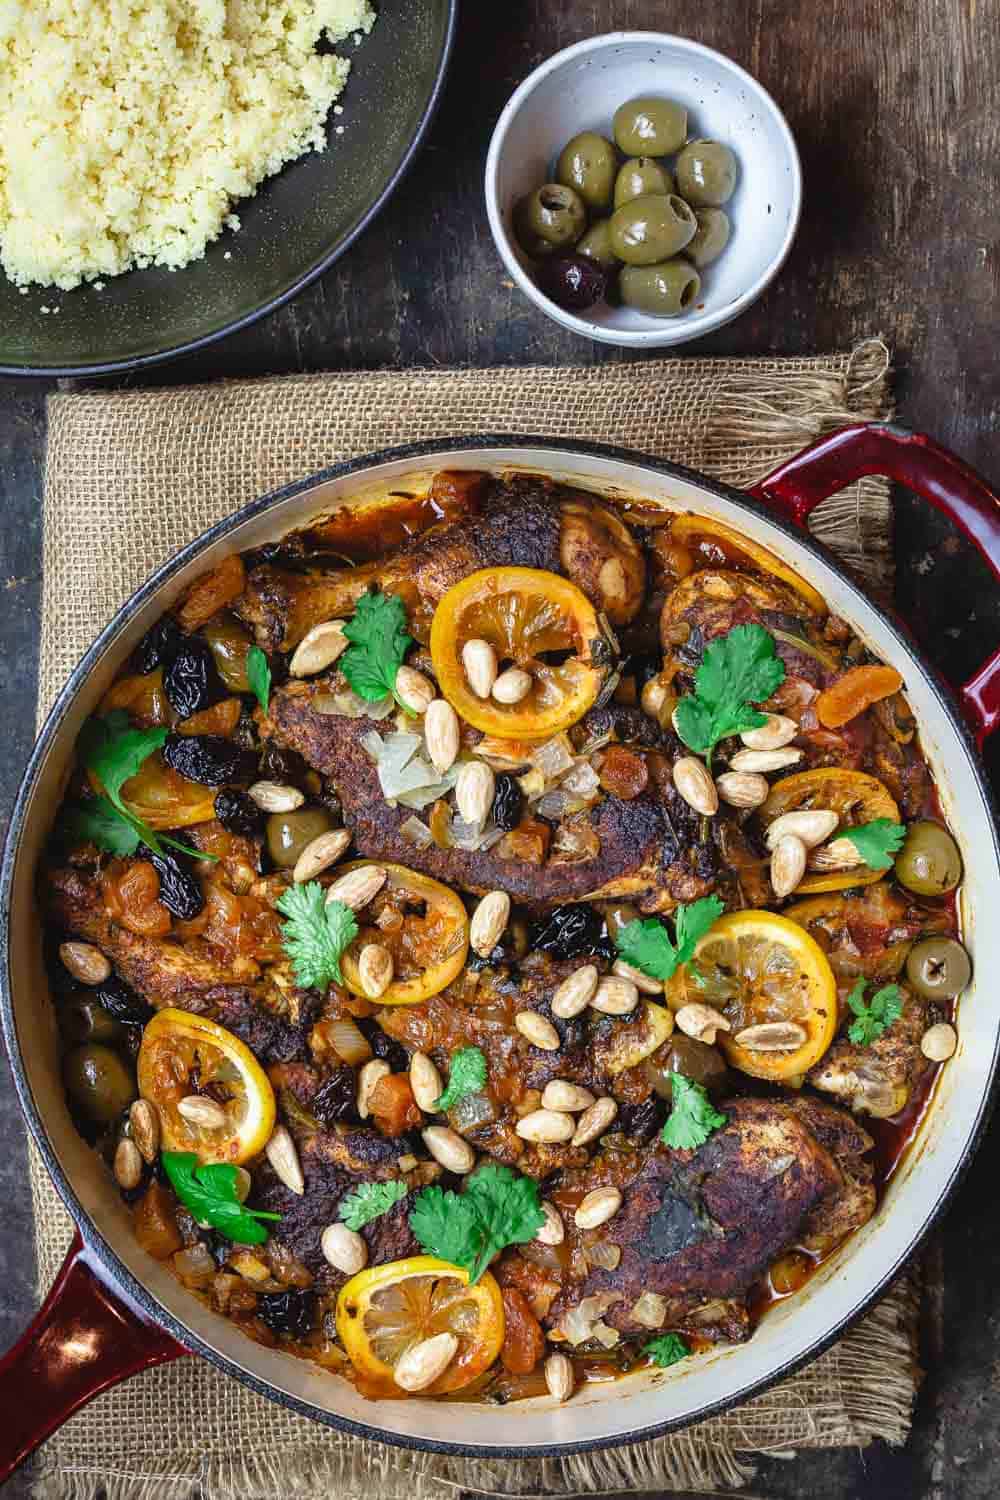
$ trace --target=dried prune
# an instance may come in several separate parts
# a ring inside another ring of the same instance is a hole
[[[170,733],[163,747],[162,754],[167,765],[187,779],[202,785],[213,787],[252,778],[256,771],[256,759],[252,753],[241,749],[229,739],[215,735],[184,736]]]
[[[311,775],[311,769],[303,757],[294,751],[281,748],[269,742],[261,753],[259,765],[260,779],[276,782],[281,785],[290,785],[303,790],[309,789],[305,778]]]
[[[357,1112],[357,1079],[354,1069],[344,1064],[323,1081],[310,1103],[310,1111],[321,1124],[328,1127],[339,1121],[360,1124],[360,1117]]]
[[[638,1104],[619,1103],[618,1127],[624,1134],[639,1144],[648,1144],[658,1132],[665,1120],[667,1112],[666,1104],[655,1095],[651,1095],[645,1100]]]
[[[401,1044],[386,1034],[374,1018],[356,1018],[356,1023],[371,1047],[375,1057],[388,1062],[393,1072],[407,1072],[409,1067],[409,1056]]]
[[[214,808],[215,816],[224,829],[231,834],[248,838],[262,837],[266,815],[245,792],[232,789],[224,789],[215,797]]]
[[[101,1006],[116,1019],[128,1025],[144,1025],[154,1014],[153,1008],[119,976],[113,974],[93,990],[94,996]]]
[[[277,1335],[287,1335],[293,1338],[301,1338],[310,1332],[315,1323],[316,1305],[315,1295],[311,1290],[293,1288],[280,1293],[260,1294],[258,1298],[257,1311],[264,1323]]]
[[[140,851],[143,858],[149,859],[158,873],[160,882],[159,899],[173,915],[183,920],[190,920],[200,914],[204,906],[204,897],[200,884],[180,856],[170,852],[156,853],[143,846]]]
[[[519,824],[523,803],[523,794],[517,780],[509,773],[501,773],[496,778],[495,792],[492,810],[493,819],[497,827],[507,832],[513,831]]]
[[[175,658],[185,643],[186,638],[175,621],[169,616],[165,616],[150,629],[137,646],[133,655],[133,664],[137,672],[143,674],[151,672],[160,666],[168,666]]]
[[[205,640],[197,636],[185,637],[179,650],[164,670],[163,684],[166,697],[180,718],[184,719],[219,702],[228,692],[218,673],[210,647]]]
[[[531,945],[533,949],[546,951],[559,958],[571,958],[602,953],[606,946],[603,919],[592,906],[582,903],[553,908],[532,932]]]

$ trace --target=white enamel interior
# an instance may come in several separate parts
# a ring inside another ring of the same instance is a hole
[[[508,1450],[612,1441],[668,1421],[691,1421],[809,1354],[901,1264],[959,1170],[987,1098],[998,1040],[997,1010],[986,977],[1000,972],[997,851],[989,807],[978,785],[971,758],[944,711],[936,689],[914,664],[901,640],[833,568],[760,518],[696,484],[623,461],[551,450],[488,448],[394,461],[322,484],[252,517],[193,559],[120,631],[66,713],[38,772],[18,854],[11,901],[11,987],[18,1044],[32,1094],[51,1144],[83,1210],[127,1269],[175,1319],[240,1368],[300,1402],[403,1441]],[[255,1345],[184,1292],[170,1274],[140,1251],[113,1183],[69,1123],[58,1073],[55,1029],[41,962],[40,923],[33,892],[36,862],[58,800],[76,733],[136,641],[192,579],[229,552],[263,544],[368,491],[417,486],[420,476],[441,468],[529,469],[609,494],[637,494],[670,507],[717,517],[778,552],[801,573],[881,656],[901,671],[948,816],[965,860],[964,921],[975,964],[975,981],[961,1001],[959,1049],[942,1074],[934,1108],[877,1216],[795,1296],[769,1312],[748,1344],[695,1357],[670,1371],[640,1374],[589,1390],[561,1408],[542,1401],[502,1408],[420,1401],[367,1403],[345,1382],[292,1358]]]
[[[748,73],[718,52],[685,38],[656,33],[617,32],[583,41],[548,59],[520,85],[500,116],[489,149],[485,179],[486,202],[491,231],[506,268],[524,294],[547,315],[571,331],[602,342],[629,347],[663,347],[687,342],[731,321],[756,300],[783,264],[798,226],[802,191],[800,162],[794,139],[776,102]],[[518,198],[552,180],[556,159],[567,142],[582,130],[594,130],[610,138],[614,112],[627,100],[645,93],[675,99],[689,108],[689,137],[714,139],[731,146],[739,161],[738,188],[725,208],[734,226],[730,242],[720,259],[705,270],[695,310],[668,320],[602,302],[582,315],[566,311],[544,296],[533,281],[531,261],[520,250],[512,229],[512,210]]]

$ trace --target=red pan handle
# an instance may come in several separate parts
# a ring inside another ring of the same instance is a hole
[[[750,493],[778,508],[787,518],[804,527],[808,516],[820,502],[863,476],[884,475],[913,491],[947,516],[978,549],[1000,583],[1000,497],[970,466],[923,434],[914,433],[893,424],[861,423],[841,428],[813,444],[766,476]],[[980,747],[1000,722],[1000,652],[998,648],[975,675],[959,689],[960,700]]]
[[[97,1395],[143,1369],[175,1359],[188,1352],[154,1323],[129,1309],[101,1279],[81,1238],[77,1233],[47,1299],[17,1344],[0,1361],[0,1485],[31,1452],[78,1409]]]

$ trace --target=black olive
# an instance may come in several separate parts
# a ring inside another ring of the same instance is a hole
[[[184,719],[218,702],[229,694],[220,677],[208,642],[197,636],[185,637],[182,647],[165,669],[163,681],[166,697],[179,716]]]
[[[572,310],[583,310],[591,307],[605,296],[608,279],[607,272],[595,261],[579,254],[556,257],[540,263],[536,272],[536,282],[542,292],[560,307]]]
[[[315,1293],[308,1289],[293,1288],[280,1293],[262,1294],[258,1295],[257,1312],[266,1325],[277,1335],[286,1334],[293,1338],[302,1338],[310,1332],[315,1322],[316,1302]]]
[[[186,638],[175,621],[169,616],[165,616],[150,629],[137,646],[133,655],[133,664],[137,672],[143,674],[151,672],[160,666],[168,666],[175,658],[184,645]]]
[[[254,838],[263,835],[265,813],[244,792],[231,789],[226,789],[219,792],[215,799],[214,806],[215,817],[226,831],[232,834],[248,838]]]
[[[153,1008],[138,995],[126,982],[116,975],[111,975],[98,986],[94,987],[93,995],[100,1005],[116,1019],[127,1025],[144,1025],[154,1014]]]
[[[241,749],[230,740],[219,735],[195,735],[185,736],[170,733],[163,747],[163,758],[167,765],[190,781],[211,787],[253,778],[256,770],[255,758],[252,753]]]
[[[339,1121],[357,1124],[361,1121],[357,1113],[357,1080],[355,1072],[351,1067],[345,1065],[336,1069],[320,1086],[311,1102],[310,1111],[321,1124],[328,1127]]]
[[[592,906],[582,903],[555,908],[545,916],[532,933],[531,948],[546,951],[559,958],[573,958],[602,952],[607,943],[603,919]]]
[[[190,920],[200,914],[204,906],[204,897],[200,884],[180,856],[171,852],[156,853],[141,845],[140,853],[153,864],[159,876],[160,882],[159,899],[173,915],[183,920]]]
[[[523,794],[517,780],[509,773],[501,773],[496,778],[492,815],[497,827],[508,832],[516,828],[520,821],[523,804]]]

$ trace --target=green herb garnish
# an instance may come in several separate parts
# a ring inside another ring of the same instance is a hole
[[[641,1352],[649,1357],[658,1367],[665,1368],[687,1357],[690,1353],[690,1348],[686,1341],[677,1333],[668,1333],[657,1337],[643,1345]]]
[[[487,1080],[487,1065],[485,1056],[478,1047],[471,1046],[457,1050],[451,1057],[448,1084],[436,1102],[435,1110],[444,1113],[461,1099],[482,1089]]]
[[[400,596],[377,593],[364,594],[358,601],[354,617],[344,626],[343,633],[352,644],[342,653],[338,664],[353,691],[364,700],[372,702],[380,701],[391,693],[395,698],[395,682],[397,673],[413,640],[406,630],[406,609]]]
[[[366,1182],[350,1192],[341,1200],[338,1211],[339,1218],[351,1229],[356,1231],[388,1212],[393,1206],[407,1196],[408,1188],[403,1181]]]
[[[272,679],[271,670],[267,656],[259,646],[252,645],[247,655],[246,664],[247,680],[264,714],[268,711]]]
[[[240,1244],[263,1244],[269,1235],[260,1219],[279,1220],[280,1214],[250,1209],[240,1202],[236,1193],[238,1167],[228,1164],[200,1164],[197,1154],[163,1151],[162,1157],[163,1166],[174,1190],[180,1200],[199,1221],[210,1225],[227,1238]]]
[[[615,942],[623,959],[643,972],[662,981],[669,980],[681,965],[690,962],[698,943],[724,911],[724,903],[714,894],[689,904],[679,906],[674,914],[676,941],[672,941],[663,922],[655,918],[634,919],[615,934]]]
[[[98,796],[87,802],[68,804],[63,811],[58,832],[70,844],[90,842],[118,857],[127,857],[135,852],[142,840],[135,826],[124,818],[105,796]]]
[[[848,1029],[849,1040],[860,1046],[869,1046],[883,1034],[901,1016],[903,1008],[903,996],[899,985],[894,983],[884,986],[875,992],[867,1004],[863,998],[867,982],[864,978],[859,978],[847,999],[847,1003],[856,1018]]]
[[[675,709],[675,722],[678,734],[686,746],[710,760],[716,744],[722,739],[764,725],[767,717],[751,705],[767,700],[785,678],[785,666],[775,652],[774,638],[759,624],[744,624],[709,642],[695,676],[695,692],[682,698]]]
[[[528,1243],[545,1223],[536,1182],[499,1165],[486,1164],[468,1177],[462,1194],[432,1186],[421,1190],[408,1217],[413,1233],[425,1251],[468,1271],[470,1284],[477,1282],[496,1254],[508,1245]]]
[[[678,1072],[671,1073],[671,1111],[661,1131],[661,1139],[664,1144],[675,1149],[695,1149],[705,1143],[715,1131],[727,1123],[727,1117],[714,1108],[704,1087]]]
[[[879,818],[864,824],[843,830],[842,836],[850,841],[866,864],[873,869],[882,870],[890,868],[906,836],[906,826],[886,818]]]
[[[291,886],[277,901],[276,907],[288,920],[282,925],[282,944],[291,962],[296,981],[303,987],[325,990],[332,981],[343,984],[340,962],[341,955],[357,935],[358,926],[352,909],[340,901],[326,902],[326,891],[316,880]]]

